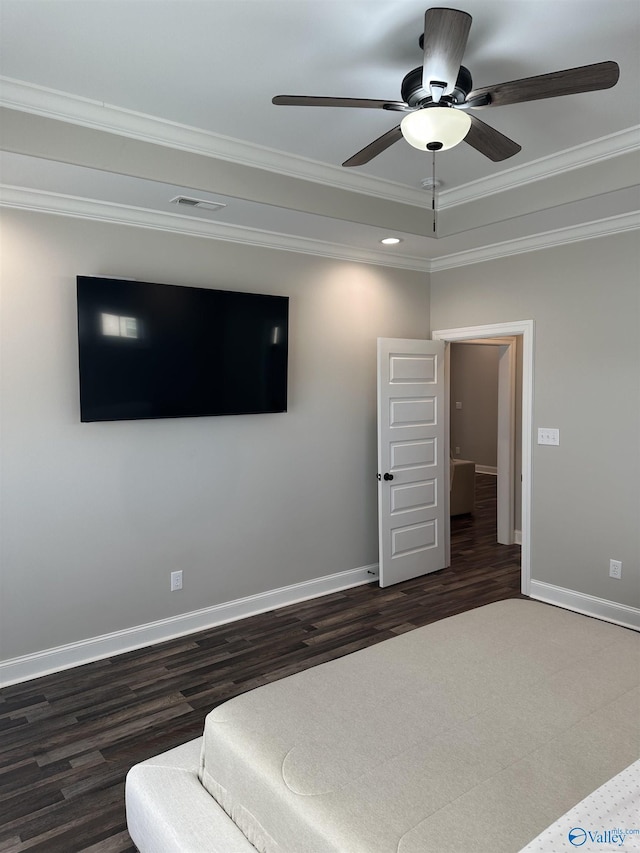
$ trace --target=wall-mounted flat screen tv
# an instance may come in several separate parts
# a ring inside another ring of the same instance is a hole
[[[287,410],[288,324],[288,297],[106,278],[77,276],[80,397],[81,418],[83,422],[283,412]]]

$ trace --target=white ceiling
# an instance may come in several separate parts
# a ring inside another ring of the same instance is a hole
[[[374,195],[429,204],[421,182],[431,175],[431,158],[400,141],[362,168],[341,169],[339,163],[399,122],[397,114],[372,110],[275,107],[270,100],[276,93],[400,99],[401,78],[423,60],[417,41],[424,22],[425,0],[93,0],[0,0],[0,71],[5,79],[3,106],[37,113],[35,103],[50,95],[35,86],[63,93],[78,115],[96,105],[113,105],[121,123],[139,120],[141,114],[159,119],[169,135],[185,126],[255,146],[254,155],[273,164],[279,153],[289,155],[298,175],[329,175],[332,186],[375,187]],[[465,0],[459,6],[474,17],[464,60],[477,87],[606,60],[616,60],[622,69],[619,83],[611,90],[485,110],[480,117],[523,145],[520,154],[496,165],[464,143],[436,157],[437,177],[443,181],[442,207],[456,203],[456,192],[469,197],[513,185],[549,179],[566,157],[580,165],[580,191],[514,209],[514,215],[491,215],[486,222],[472,217],[456,237],[405,236],[401,251],[414,258],[427,258],[628,212],[637,207],[637,175],[588,186],[589,144],[595,142],[616,160],[622,150],[609,141],[640,122],[640,2],[633,0]],[[169,199],[185,188],[129,176],[107,181],[102,171],[27,156],[15,150],[3,159],[2,183],[164,211]],[[217,221],[337,243],[379,247],[380,228],[292,210],[226,196],[227,207]],[[447,233],[457,231],[452,217]]]

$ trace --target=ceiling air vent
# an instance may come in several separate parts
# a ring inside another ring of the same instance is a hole
[[[200,199],[184,196],[177,196],[170,201],[180,206],[195,208],[211,212],[215,212],[226,207],[227,205],[223,203],[216,202]]]

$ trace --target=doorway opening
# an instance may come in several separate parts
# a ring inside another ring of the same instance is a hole
[[[472,465],[460,466],[461,459],[474,460],[476,474],[488,474],[496,476],[496,542],[504,545],[521,544],[521,442],[522,336],[506,336],[502,338],[481,338],[454,342],[448,345],[449,355],[449,394],[451,401],[449,419],[454,488],[456,475]],[[454,512],[455,487],[450,511]],[[466,397],[463,409],[462,397]]]
[[[505,347],[503,393],[508,387],[512,391],[515,381],[515,347],[511,343],[519,335],[522,340],[522,402],[520,435],[522,468],[521,497],[521,521],[519,538],[521,542],[521,593],[529,596],[530,584],[530,541],[532,430],[533,368],[533,320],[505,323],[434,331],[431,339],[445,341],[445,456],[447,460],[451,457],[449,416],[451,403],[450,388],[450,343],[464,341],[482,341]],[[514,466],[515,406],[509,401],[506,405],[503,398],[501,418],[502,439],[499,443],[503,460],[502,464],[504,475],[498,485],[498,501],[501,511],[500,536],[506,539],[505,545],[515,541],[514,505],[515,491]],[[451,552],[451,525],[447,506],[445,529],[445,548],[449,565]],[[498,460],[498,473],[501,466]],[[512,348],[512,354],[506,353]]]

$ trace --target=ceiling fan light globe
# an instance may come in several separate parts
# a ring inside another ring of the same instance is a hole
[[[467,113],[450,107],[429,107],[407,114],[403,119],[400,126],[402,134],[406,141],[414,147],[422,151],[431,150],[428,146],[440,143],[438,150],[445,150],[453,147],[463,141],[471,126],[471,118]]]

